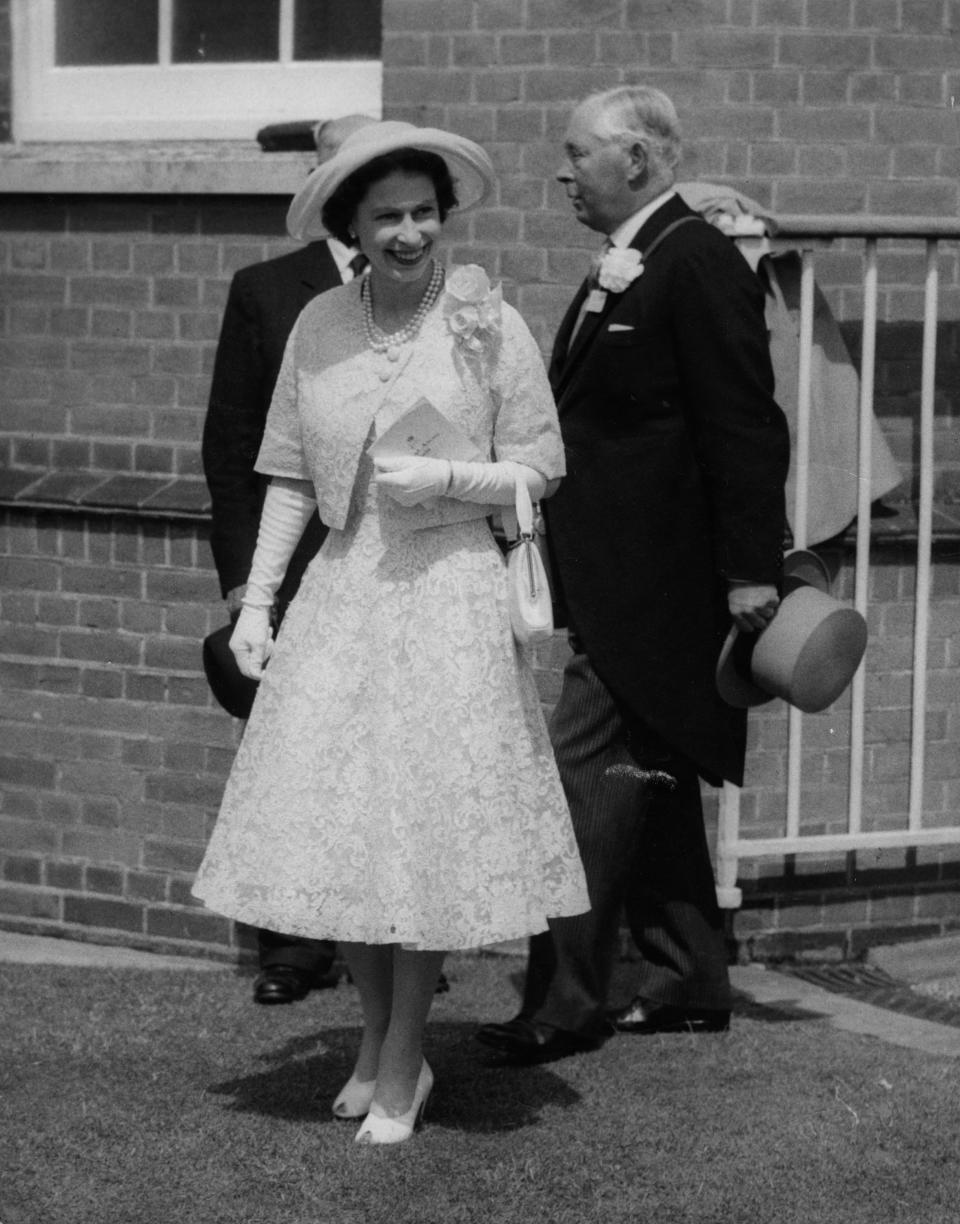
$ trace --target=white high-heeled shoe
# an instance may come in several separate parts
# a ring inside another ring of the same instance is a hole
[[[379,1107],[372,1103],[370,1110],[355,1137],[355,1142],[371,1144],[390,1144],[402,1142],[410,1138],[422,1119],[427,1100],[434,1083],[432,1071],[424,1059],[418,1078],[411,1107],[403,1114],[397,1117],[388,1117],[379,1112]]]
[[[332,1104],[332,1111],[335,1117],[348,1120],[364,1117],[369,1111],[373,1098],[377,1080],[364,1081],[359,1080],[354,1072]]]

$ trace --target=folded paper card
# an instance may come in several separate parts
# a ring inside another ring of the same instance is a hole
[[[369,452],[372,457],[381,459],[413,456],[470,461],[483,461],[485,457],[481,450],[460,427],[448,420],[426,398],[421,398],[370,445]]]

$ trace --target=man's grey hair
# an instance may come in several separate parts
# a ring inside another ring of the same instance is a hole
[[[330,155],[345,138],[360,128],[376,121],[373,117],[364,114],[354,113],[318,121],[312,127],[314,143],[318,153]]]
[[[656,88],[639,85],[624,85],[591,95],[584,101],[600,105],[600,112],[596,127],[596,135],[603,140],[614,141],[626,147],[636,143],[641,144],[652,158],[671,171],[676,169],[681,155],[681,131],[676,109],[668,96]]]

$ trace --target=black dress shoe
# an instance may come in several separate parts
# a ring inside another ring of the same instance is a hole
[[[253,996],[255,1002],[262,1005],[276,1005],[293,1003],[304,999],[314,984],[314,975],[287,965],[275,965],[266,968],[255,978]]]
[[[663,1033],[677,1033],[696,1034],[723,1032],[729,1030],[730,1010],[716,1009],[684,1008],[653,1004],[637,998],[626,1008],[611,1017],[614,1028],[620,1032],[644,1035]]]
[[[481,1027],[475,1035],[477,1040],[507,1057],[512,1062],[527,1064],[545,1063],[575,1054],[598,1049],[602,1043],[601,1037],[564,1030],[519,1016],[505,1023],[490,1023]]]

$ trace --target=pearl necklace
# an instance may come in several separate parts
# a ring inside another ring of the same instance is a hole
[[[427,314],[439,297],[444,281],[444,269],[434,261],[429,283],[413,316],[404,327],[392,333],[385,333],[374,323],[370,276],[365,277],[361,287],[361,297],[364,327],[368,345],[375,353],[386,356],[389,362],[394,363],[399,360],[402,346],[416,337]]]

